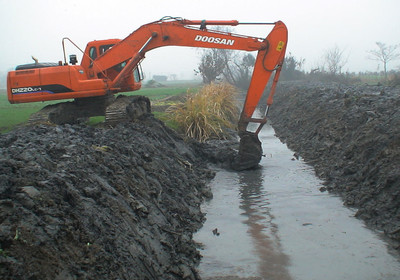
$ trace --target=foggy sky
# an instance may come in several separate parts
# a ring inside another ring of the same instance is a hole
[[[69,37],[83,49],[89,41],[98,39],[124,38],[142,25],[159,19],[165,16],[173,16],[199,20],[203,19],[226,20],[236,19],[240,22],[273,22],[281,19],[287,26],[289,31],[288,51],[297,58],[306,59],[305,71],[319,66],[323,53],[336,46],[343,50],[348,62],[342,70],[353,72],[383,70],[378,67],[378,62],[366,59],[368,50],[376,49],[375,42],[379,41],[389,45],[400,44],[400,0],[339,0],[333,1],[299,0],[247,0],[242,2],[221,0],[192,0],[188,1],[176,0],[132,0],[128,1],[110,0],[0,0],[0,72],[12,70],[19,64],[32,63],[31,55],[36,57],[42,62],[56,62],[63,59],[63,55],[61,41],[63,37]],[[147,53],[143,66],[145,72],[149,74],[177,74],[179,78],[190,78],[198,64],[200,54],[197,48],[165,47]],[[270,29],[263,27],[234,27],[235,33],[265,37]],[[400,59],[388,64],[388,69],[399,69]],[[80,55],[70,44],[67,48],[68,54],[74,53]]]

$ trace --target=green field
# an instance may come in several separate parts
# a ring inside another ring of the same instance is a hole
[[[183,85],[175,84],[170,84],[165,87],[155,88],[143,88],[140,90],[135,92],[127,93],[122,93],[125,95],[142,95],[146,96],[152,100],[156,100],[164,98],[172,95],[176,95],[185,94],[188,92],[192,92],[198,89],[199,88],[199,84],[181,84]]]
[[[18,104],[10,104],[7,99],[6,90],[0,90],[0,132],[4,133],[11,130],[16,126],[26,122],[31,114],[36,112],[47,105],[64,101],[41,102]],[[143,95],[148,97],[152,100],[158,100],[173,95],[177,95],[195,91],[199,87],[199,83],[193,82],[188,82],[184,83],[180,82],[174,83],[169,81],[165,87],[153,88],[147,88],[145,87],[138,91],[123,94],[128,95]],[[92,122],[97,122],[102,119],[97,118]]]
[[[8,131],[17,125],[26,122],[31,114],[39,110],[46,105],[51,103],[45,103],[39,102],[23,104],[10,104],[7,99],[6,90],[0,90],[0,132],[4,132]]]

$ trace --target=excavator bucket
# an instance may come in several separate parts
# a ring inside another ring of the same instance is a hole
[[[240,171],[257,167],[261,160],[262,154],[262,150],[261,143],[256,133],[246,132],[241,135],[240,140],[239,150],[238,154],[233,162],[231,167],[236,171]]]

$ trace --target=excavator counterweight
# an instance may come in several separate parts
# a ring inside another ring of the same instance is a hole
[[[119,99],[117,104],[126,104],[121,107],[112,103],[117,102],[113,96],[118,93],[140,90],[142,77],[140,63],[145,57],[146,52],[165,46],[178,46],[225,49],[258,52],[250,84],[238,125],[238,131],[241,138],[239,154],[233,165],[235,169],[240,170],[257,166],[262,156],[261,144],[258,138],[258,133],[266,122],[269,107],[272,103],[275,90],[284,59],[288,39],[287,29],[284,23],[280,21],[262,24],[271,25],[272,29],[266,38],[241,35],[209,28],[209,26],[227,25],[231,26],[255,24],[258,23],[241,23],[236,20],[190,20],[179,18],[165,17],[160,20],[142,26],[122,40],[118,39],[101,40],[89,42],[83,52],[81,64],[77,65],[76,55],[71,55],[68,64],[66,60],[64,42],[68,40],[72,43],[68,38],[63,38],[64,62],[52,63],[39,63],[35,58],[35,63],[31,64],[18,66],[15,71],[9,71],[7,78],[7,90],[9,103],[20,103],[67,99],[75,99],[66,106],[60,105],[46,108],[59,123],[70,121],[75,117],[89,117],[94,114],[107,116],[107,112],[112,112],[114,122],[118,121],[117,116],[123,116],[127,114],[119,114],[118,110],[127,110],[133,106],[126,107],[128,100]],[[262,118],[257,118],[253,115],[272,75],[272,83],[268,94],[267,109]],[[249,123],[256,124],[257,128],[252,132],[248,131]],[[38,112],[37,118],[45,117],[46,112]],[[146,101],[142,107],[142,111],[147,111]],[[66,119],[62,114],[70,114]],[[90,109],[92,103],[96,110]],[[58,107],[63,109],[57,111]]]

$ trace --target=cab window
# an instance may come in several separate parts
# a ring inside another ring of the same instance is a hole
[[[91,47],[89,51],[89,55],[92,60],[96,59],[97,57],[97,52],[96,47]]]
[[[114,47],[114,44],[107,44],[109,45],[104,45],[100,46],[99,51],[100,51],[100,55],[101,55],[107,51],[108,50],[112,48],[113,45]]]
[[[97,57],[97,51],[96,47],[91,47],[89,50],[89,56],[91,59],[89,67],[92,67],[93,65],[93,59],[94,61]]]

